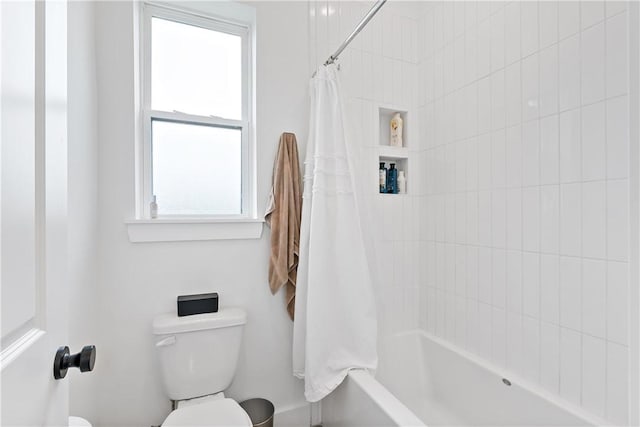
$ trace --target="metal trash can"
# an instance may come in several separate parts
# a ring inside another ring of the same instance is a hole
[[[274,423],[274,405],[268,400],[260,398],[254,398],[240,402],[240,406],[246,411],[249,416],[254,427],[273,427]]]

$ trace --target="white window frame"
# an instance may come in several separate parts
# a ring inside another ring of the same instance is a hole
[[[237,129],[241,131],[241,213],[236,215],[162,215],[157,219],[176,220],[199,220],[208,219],[221,221],[230,220],[256,219],[256,190],[255,141],[252,124],[254,107],[253,86],[253,60],[252,43],[253,39],[251,23],[228,19],[165,5],[144,3],[142,17],[142,41],[141,45],[142,57],[142,93],[143,139],[142,164],[139,168],[140,202],[138,209],[138,218],[144,220],[150,219],[150,205],[153,196],[152,187],[152,121],[154,120]],[[242,112],[240,121],[218,117],[194,115],[176,111],[169,112],[151,109],[151,17],[159,18],[235,35],[240,36],[242,41]]]

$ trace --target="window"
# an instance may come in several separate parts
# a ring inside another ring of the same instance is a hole
[[[252,96],[251,92],[252,72],[250,26],[228,22],[197,14],[146,4],[144,8],[143,38],[143,82],[144,152],[141,170],[141,217],[150,218],[150,205],[155,195],[159,218],[250,218],[255,216],[255,194],[252,139],[251,130]]]

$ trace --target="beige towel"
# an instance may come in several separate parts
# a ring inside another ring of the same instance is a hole
[[[271,228],[271,251],[269,267],[269,283],[272,294],[276,293],[280,288],[286,284],[286,292],[287,310],[292,321],[294,317],[295,293],[299,252],[301,209],[302,202],[301,181],[297,143],[295,134],[289,133],[283,133],[280,138],[278,151],[273,172],[273,184],[265,219],[267,223]]]

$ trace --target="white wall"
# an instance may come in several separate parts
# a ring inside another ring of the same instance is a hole
[[[100,389],[98,414],[94,425],[159,425],[170,410],[169,401],[164,397],[151,336],[151,323],[154,315],[175,309],[176,296],[181,294],[218,291],[222,306],[243,306],[248,313],[241,358],[236,377],[227,394],[238,399],[260,396],[272,400],[277,409],[303,403],[302,383],[292,377],[291,356],[292,324],[286,313],[282,294],[271,296],[267,281],[269,231],[266,227],[262,237],[256,240],[135,244],[129,243],[124,221],[134,217],[135,162],[134,157],[135,120],[134,95],[134,7],[131,2],[102,2],[96,4],[96,45],[98,72],[99,146],[99,270],[100,276],[99,313],[101,336],[99,364]],[[306,137],[308,100],[307,6],[303,2],[259,2],[251,4],[257,9],[257,105],[258,211],[263,212],[270,186],[272,167],[279,136],[283,131],[296,132],[302,153]]]
[[[96,82],[93,2],[68,2],[68,29],[68,179],[68,231],[69,281],[68,285],[69,311],[69,343],[59,343],[69,345],[72,353],[79,352],[84,345],[96,344],[99,339],[97,305],[98,282],[97,277],[97,227],[98,217],[97,202],[98,198],[97,185],[98,170],[97,151],[97,93]],[[98,379],[93,373],[80,374],[77,370],[71,370],[65,381],[69,381],[70,399],[70,414],[94,419],[98,403],[97,399]],[[100,370],[102,355],[99,347],[96,368]]]
[[[508,370],[597,415],[619,423],[627,422],[628,296],[629,169],[627,47],[628,40],[626,3],[618,2],[584,2],[457,2],[432,4],[422,18],[419,111],[425,145],[421,165],[425,170],[425,187],[419,203],[419,216],[427,221],[425,231],[427,275],[422,285],[421,327]]]

